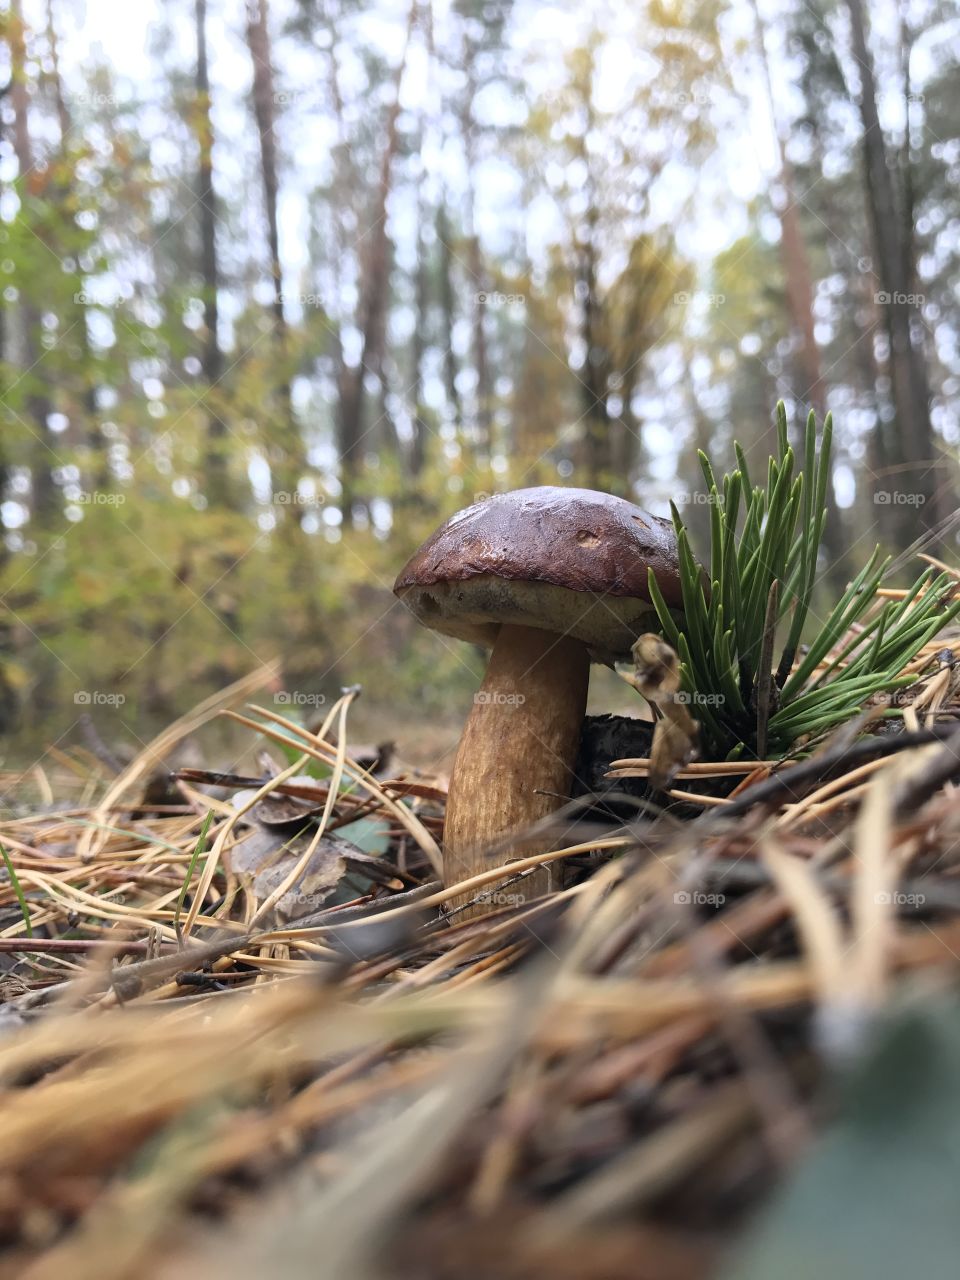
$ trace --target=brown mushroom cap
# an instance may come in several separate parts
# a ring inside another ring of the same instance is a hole
[[[393,589],[423,625],[461,639],[492,646],[501,624],[530,626],[576,637],[588,646],[596,661],[608,662],[627,657],[636,637],[656,624],[647,584],[648,567],[652,569],[664,598],[671,607],[681,606],[681,595],[677,544],[672,524],[619,497],[591,490],[557,487],[535,487],[491,496],[454,515],[423,544],[399,575]]]

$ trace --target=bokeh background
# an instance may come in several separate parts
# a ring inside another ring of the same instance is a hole
[[[0,11],[0,727],[5,761],[73,741],[92,720],[102,741],[134,749],[163,723],[269,658],[282,658],[284,687],[310,715],[344,683],[363,683],[358,722],[371,734],[453,744],[479,670],[478,654],[419,632],[389,594],[394,575],[416,545],[445,515],[489,492],[532,484],[579,484],[622,493],[664,513],[672,497],[700,530],[698,446],[725,464],[735,437],[762,463],[780,396],[797,424],[809,409],[835,412],[837,443],[822,590],[829,591],[879,542],[900,550],[926,530],[941,555],[953,552],[960,378],[957,296],[960,255],[960,9],[930,0],[593,0],[555,4],[521,0],[136,0],[5,0]]]

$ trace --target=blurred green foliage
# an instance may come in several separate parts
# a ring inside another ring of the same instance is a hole
[[[448,6],[329,3],[163,6],[142,21],[147,74],[125,65],[123,39],[79,40],[82,8],[72,0],[0,9],[4,91],[0,152],[0,725],[24,753],[74,730],[82,712],[103,723],[105,740],[136,741],[259,662],[280,655],[289,688],[323,693],[360,680],[372,702],[442,716],[472,686],[479,661],[469,647],[418,633],[389,592],[398,567],[440,520],[483,493],[541,483],[597,486],[665,510],[671,496],[701,487],[696,451],[740,440],[750,464],[763,466],[776,438],[769,408],[781,396],[804,410],[827,394],[809,370],[818,360],[838,412],[835,471],[850,499],[825,530],[824,594],[844,580],[858,538],[901,546],[933,511],[929,475],[948,504],[954,473],[941,456],[914,481],[916,505],[877,505],[876,486],[906,489],[912,462],[902,433],[871,248],[871,199],[853,119],[857,107],[833,45],[818,38],[830,8],[787,5],[757,42],[751,12],[736,1],[587,5],[547,39],[530,8],[507,0],[452,0]],[[884,125],[905,201],[901,220],[923,292],[914,317],[939,450],[956,440],[955,151],[958,36],[941,4],[902,14],[904,50],[928,36],[939,56],[910,90],[907,118]],[[771,111],[785,147],[777,161],[757,156],[755,110],[767,60],[778,88]],[[902,57],[874,40],[882,81],[902,76]],[[707,534],[708,506],[688,507],[692,535]]]

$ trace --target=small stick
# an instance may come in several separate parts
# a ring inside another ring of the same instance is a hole
[[[34,952],[38,953],[63,954],[85,953],[103,951],[118,955],[133,954],[146,954],[148,944],[144,941],[111,941],[104,939],[84,939],[0,938],[0,953]]]
[[[747,760],[749,761],[718,761],[692,762],[679,769],[674,776],[678,779],[693,777],[715,777],[748,775],[761,767],[773,768],[781,762],[777,761]],[[625,758],[611,762],[606,777],[628,776],[645,776],[649,771],[651,762],[648,756],[638,758]]]

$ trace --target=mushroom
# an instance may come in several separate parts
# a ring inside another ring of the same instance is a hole
[[[652,569],[667,605],[679,607],[681,594],[677,545],[672,525],[619,497],[582,488],[536,487],[491,496],[454,515],[421,546],[398,576],[393,590],[423,625],[438,632],[492,648],[487,670],[461,738],[452,772],[446,814],[443,857],[445,883],[451,885],[512,859],[503,837],[520,832],[561,806],[568,797],[586,705],[590,661],[607,664],[627,657],[638,635],[658,625],[648,590],[648,569]],[[518,893],[484,894],[468,914],[480,914],[499,901],[538,896],[553,886],[552,872],[542,867],[517,885]],[[496,861],[486,855],[492,844],[499,845]]]

